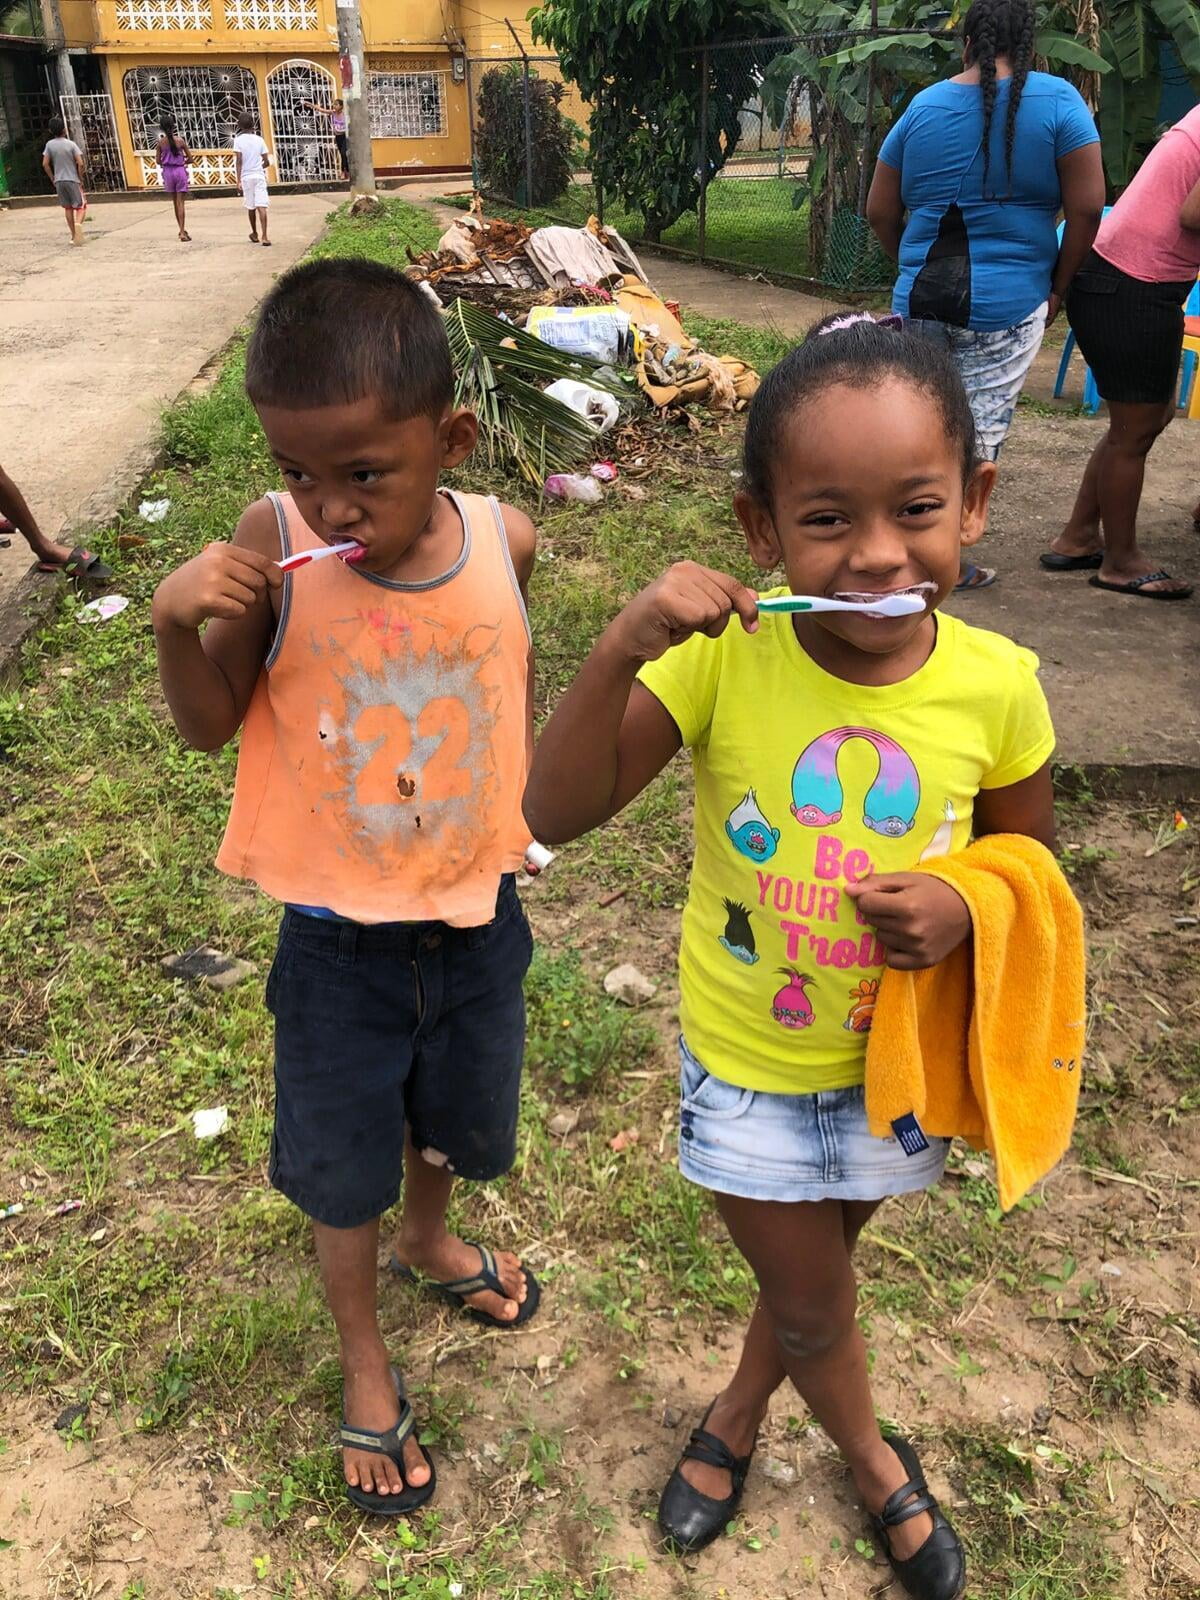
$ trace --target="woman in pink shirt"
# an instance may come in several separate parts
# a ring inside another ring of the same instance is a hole
[[[1165,134],[1102,223],[1092,251],[1069,289],[1065,304],[1072,329],[1109,410],[1109,428],[1089,459],[1070,519],[1041,562],[1050,572],[1097,567],[1089,581],[1096,587],[1156,601],[1189,598],[1193,588],[1161,570],[1138,548],[1136,524],[1146,458],[1156,438],[1172,419],[1184,326],[1183,305],[1200,271],[1200,110],[1198,106]]]

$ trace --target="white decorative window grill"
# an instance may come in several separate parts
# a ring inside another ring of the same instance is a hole
[[[225,0],[225,20],[230,31],[268,31],[283,32],[316,31],[318,27],[318,15],[315,0]]]
[[[245,110],[259,118],[256,83],[253,74],[244,67],[218,65],[210,67],[141,67],[125,72],[123,83],[125,99],[134,147],[139,150],[155,150],[160,133],[160,122],[165,115],[174,118],[179,134],[192,151],[223,149],[231,145],[238,116]]]
[[[117,0],[117,27],[125,31],[211,31],[213,24],[213,14],[211,0]]]
[[[236,160],[234,151],[214,150],[194,154],[188,169],[191,187],[236,187]],[[155,157],[138,153],[144,188],[158,188],[162,185],[161,169]]]
[[[338,91],[332,75],[311,61],[291,60],[274,68],[267,74],[267,92],[279,181],[284,183],[335,181],[341,176],[341,166],[330,116],[313,111],[313,104],[329,110]]]
[[[415,139],[446,136],[447,132],[445,108],[445,72],[386,72],[369,70],[367,74],[367,94],[371,137]]]

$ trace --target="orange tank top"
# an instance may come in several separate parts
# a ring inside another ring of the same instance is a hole
[[[468,928],[493,919],[500,875],[519,869],[530,837],[520,810],[527,773],[526,703],[530,634],[497,501],[451,494],[465,530],[461,554],[441,577],[415,584],[384,580],[333,558],[285,575],[277,628],[243,725],[232,809],[216,865],[230,875],[250,879],[279,901],[326,908],[358,923],[437,920]],[[288,495],[272,494],[284,556],[321,545]]]

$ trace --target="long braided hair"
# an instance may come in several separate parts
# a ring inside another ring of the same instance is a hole
[[[983,188],[986,194],[990,163],[990,137],[997,90],[996,59],[1006,57],[1012,70],[1005,131],[1005,160],[1010,191],[1016,119],[1020,100],[1033,57],[1035,18],[1032,0],[974,0],[966,15],[963,26],[964,39],[968,44],[972,62],[979,67],[983,106]]]

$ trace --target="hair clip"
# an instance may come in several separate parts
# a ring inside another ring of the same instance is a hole
[[[868,323],[889,331],[903,331],[903,319],[899,314],[891,313],[877,318],[866,312],[859,312],[836,318],[819,331],[819,337],[846,329],[857,324]]]

